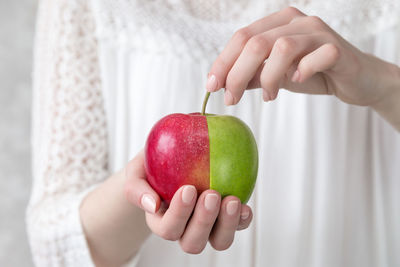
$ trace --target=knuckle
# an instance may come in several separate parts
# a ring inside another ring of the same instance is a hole
[[[214,63],[213,69],[218,68],[216,69],[221,69],[225,70],[229,68],[229,64],[226,61],[226,60],[222,53],[215,61],[215,65]]]
[[[282,11],[283,13],[288,15],[291,16],[297,16],[303,13],[298,9],[294,7],[290,6],[285,8]]]
[[[197,224],[199,228],[204,229],[208,229],[212,227],[214,223],[214,221],[209,220],[211,219],[205,218],[200,218],[197,220]]]
[[[131,197],[132,191],[131,186],[130,186],[126,183],[124,186],[123,192],[125,197],[125,198],[129,200]]]
[[[293,38],[289,37],[281,37],[277,39],[274,46],[279,54],[283,55],[287,55],[291,53],[295,48],[296,46],[296,42]]]
[[[233,40],[243,45],[251,38],[251,33],[249,28],[248,27],[244,27],[235,32],[233,36]]]
[[[317,30],[321,30],[325,28],[325,24],[323,20],[319,17],[317,16],[308,16],[307,18],[307,22],[312,28]]]
[[[259,36],[255,36],[250,39],[247,45],[249,50],[255,54],[260,55],[258,54],[262,54],[263,55],[267,49],[269,44],[269,41],[264,36],[258,35]]]
[[[123,190],[124,196],[126,200],[133,204],[138,205],[136,202],[139,201],[138,198],[139,197],[135,194],[134,189],[135,187],[130,184],[131,183],[127,183],[129,182],[125,183]]]
[[[340,56],[340,52],[339,48],[335,45],[331,43],[327,43],[326,46],[327,52],[326,50],[326,55],[329,59],[333,61],[337,61],[338,60]]]

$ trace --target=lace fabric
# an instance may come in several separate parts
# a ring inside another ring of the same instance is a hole
[[[107,177],[107,140],[102,96],[101,95],[94,21],[86,1],[65,0],[59,1],[44,0],[40,2],[37,26],[37,35],[35,47],[33,122],[33,174],[34,178],[32,194],[27,213],[28,232],[36,266],[88,266],[92,264],[80,222],[79,213],[80,202],[90,188]]]
[[[107,176],[107,135],[97,51],[98,40],[122,44],[131,49],[139,48],[154,53],[173,53],[199,57],[218,53],[235,30],[258,18],[291,4],[311,15],[319,15],[346,37],[364,38],[399,22],[400,2],[396,0],[341,0],[337,1],[303,0],[294,1],[280,0],[275,1],[207,0],[196,1],[180,0],[95,0],[91,2],[83,0],[41,0],[40,5],[35,48],[33,122],[33,190],[27,213],[27,227],[35,263],[39,266],[91,266],[92,264],[79,217],[79,206],[83,197]]]
[[[93,2],[100,27],[98,34],[101,39],[117,40],[121,43],[129,43],[130,47],[142,49],[153,53],[162,52],[170,52],[181,55],[191,55],[195,57],[203,57],[210,54],[217,55],[232,35],[235,30],[248,24],[257,19],[290,5],[295,6],[307,14],[320,16],[324,20],[343,36],[353,42],[358,42],[384,29],[392,26],[399,21],[400,2],[393,0],[356,0],[352,1],[342,0],[337,1],[287,0],[270,1],[248,0],[223,1],[209,0],[196,1],[182,0],[134,0],[102,0]]]

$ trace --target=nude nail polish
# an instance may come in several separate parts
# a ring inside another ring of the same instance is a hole
[[[239,202],[236,200],[232,200],[234,201],[229,201],[226,206],[226,208],[227,214],[231,216],[236,214],[237,210],[238,210]]]
[[[195,196],[196,192],[196,190],[194,186],[190,185],[186,186],[185,186],[182,191],[182,199],[183,203],[187,204],[191,204],[192,201]]]
[[[250,213],[247,211],[245,211],[241,213],[241,219],[244,220],[245,220],[249,217]]]
[[[148,212],[151,213],[155,213],[156,205],[156,203],[153,197],[149,194],[145,194],[142,196],[141,203],[142,207]]]
[[[218,199],[218,195],[216,194],[211,193],[211,194],[206,195],[204,203],[206,210],[211,211],[215,210],[217,207]]]
[[[213,92],[217,90],[217,80],[215,75],[210,75],[208,78],[206,85],[206,88],[208,92]]]

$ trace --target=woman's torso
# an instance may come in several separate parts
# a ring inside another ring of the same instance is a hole
[[[400,266],[400,204],[400,139],[398,134],[369,108],[349,106],[330,96],[308,96],[281,91],[277,100],[271,103],[264,103],[259,91],[246,92],[240,103],[234,107],[224,108],[222,93],[213,94],[208,107],[209,112],[232,114],[241,118],[251,127],[256,137],[260,153],[260,168],[256,188],[250,202],[255,215],[250,228],[236,234],[236,239],[229,251],[217,252],[209,247],[200,255],[188,255],[181,251],[178,244],[152,236],[141,249],[139,266],[261,266]],[[147,134],[156,121],[167,114],[199,111],[204,93],[206,75],[211,64],[235,30],[258,18],[288,5],[290,1],[226,1],[210,0],[196,1],[103,0],[92,1],[95,12],[108,132],[111,171],[119,170],[144,145]],[[293,3],[306,13],[319,15],[347,38],[362,48],[400,64],[400,54],[394,49],[400,45],[400,24],[391,14],[399,6],[392,1],[299,1]]]

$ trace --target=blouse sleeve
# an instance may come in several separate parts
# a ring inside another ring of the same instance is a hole
[[[108,176],[107,163],[107,141],[105,119],[100,83],[95,26],[93,15],[90,11],[89,1],[81,0],[40,0],[39,5],[34,55],[32,148],[33,152],[33,187],[26,217],[28,235],[34,261],[37,266],[93,266],[89,251],[79,216],[79,208],[82,200],[94,187]]]

